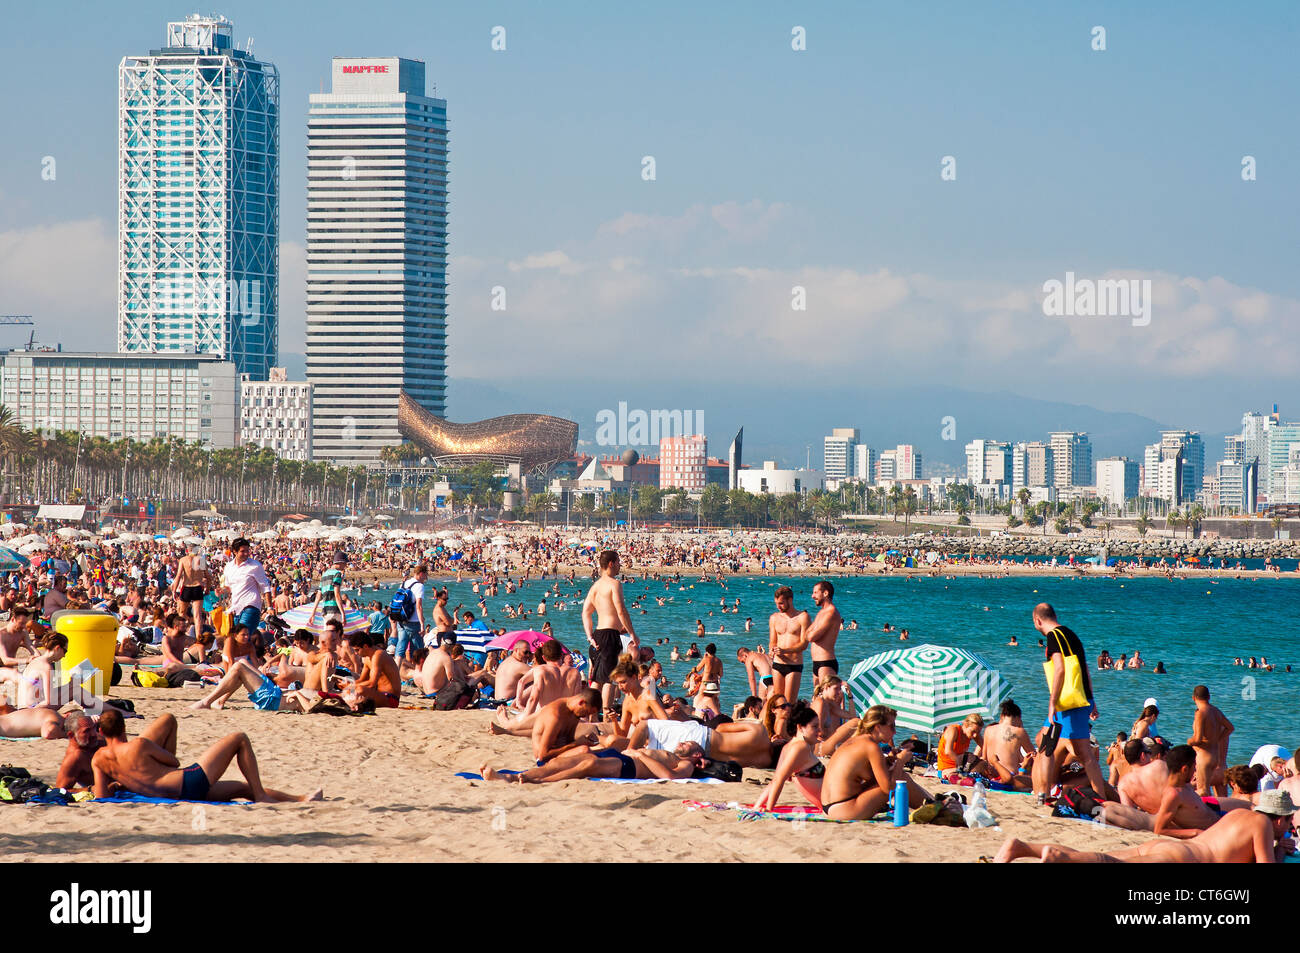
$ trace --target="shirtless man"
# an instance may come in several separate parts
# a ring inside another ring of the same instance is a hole
[[[627,649],[634,659],[639,657],[640,646],[624,601],[622,584],[619,578],[621,567],[618,553],[612,550],[601,551],[598,561],[600,575],[588,591],[582,607],[582,622],[591,650],[590,680],[592,685],[600,690],[603,709],[612,707],[613,691],[610,675],[623,651],[621,633],[626,632],[631,639]]]
[[[275,802],[321,800],[324,793],[319,789],[310,795],[296,796],[265,788],[262,784],[255,756],[247,735],[241,732],[230,734],[204,752],[196,763],[183,769],[175,756],[175,720],[169,715],[162,716],[135,740],[128,740],[124,720],[119,712],[109,707],[100,717],[99,728],[107,745],[92,758],[95,797],[106,798],[122,788],[146,796],[208,801],[229,801],[243,797],[258,802]],[[236,761],[245,781],[220,781],[232,761]]]
[[[694,709],[703,716],[704,711],[710,711],[720,715],[720,683],[723,672],[723,666],[716,654],[717,649],[715,643],[708,643],[699,663],[693,668],[691,674],[696,676],[695,683],[697,687],[693,700]]]
[[[0,736],[11,738],[42,738],[47,740],[60,739],[66,736],[63,718],[56,709],[46,706],[15,709],[8,705],[0,704]]]
[[[1192,690],[1196,709],[1192,736],[1187,743],[1196,749],[1196,769],[1195,784],[1197,793],[1204,795],[1215,793],[1227,796],[1225,773],[1229,737],[1235,728],[1218,708],[1209,702],[1210,694],[1207,686],[1199,685]]]
[[[803,663],[803,653],[808,644],[809,615],[806,611],[794,611],[793,606],[793,590],[787,586],[781,586],[773,593],[777,611],[769,616],[769,641],[768,652],[773,668],[773,691],[793,701],[797,698]]]
[[[68,603],[67,590],[67,579],[62,575],[56,575],[51,588],[42,601],[42,614],[45,619],[51,619],[54,613],[67,607]]]
[[[400,702],[401,678],[397,664],[385,650],[387,641],[386,634],[363,632],[354,637],[356,647],[363,660],[362,669],[353,686],[352,697],[347,698],[349,704],[355,711],[365,702],[372,702],[376,708],[398,708]]]
[[[520,680],[517,693],[520,701],[527,695],[524,705],[513,714],[505,707],[497,709],[496,719],[488,725],[491,733],[529,736],[540,711],[549,703],[577,694],[582,686],[581,673],[568,664],[561,644],[553,639],[542,644],[537,651],[540,664],[535,665]]]
[[[68,745],[58,771],[55,786],[70,790],[74,788],[90,788],[93,784],[92,760],[94,755],[105,743],[94,720],[82,712],[72,712],[64,719],[64,727],[69,739]]]
[[[575,742],[575,731],[583,720],[600,711],[600,694],[593,688],[584,688],[577,694],[550,702],[539,713],[532,728],[531,737],[534,757],[540,766],[555,757],[573,749],[589,747],[589,741]]]
[[[1009,699],[1001,704],[999,711],[999,721],[985,729],[981,744],[982,753],[988,765],[1003,782],[1012,784],[1015,790],[1027,791],[1032,787],[1029,775],[1020,771],[1034,756],[1034,745],[1023,726],[1021,708]]]
[[[735,761],[743,767],[770,768],[775,762],[771,739],[763,725],[756,722],[735,722],[719,724],[712,729],[695,720],[684,721],[648,719],[633,727],[626,745],[627,749],[649,748],[655,750],[672,750],[680,757],[690,757],[690,745],[709,758],[721,761]]]
[[[12,694],[16,700],[18,682],[20,674],[17,666],[22,663],[17,654],[18,650],[25,648],[29,654],[29,658],[35,657],[38,653],[33,643],[29,629],[30,611],[26,606],[16,604],[11,609],[11,617],[0,630],[0,694],[4,684],[12,682],[14,686]]]
[[[531,653],[526,639],[520,639],[513,647],[509,655],[499,664],[496,672],[493,693],[493,698],[502,702],[508,701],[515,698],[518,684],[530,668]]]
[[[737,660],[745,666],[751,695],[765,699],[773,684],[774,680],[771,663],[766,654],[742,647],[737,650]]]
[[[812,591],[812,598],[819,611],[808,627],[807,634],[812,660],[812,683],[817,685],[824,669],[829,669],[831,674],[838,674],[838,661],[836,655],[836,641],[843,625],[842,617],[833,603],[834,586],[829,581],[823,580],[815,584]]]
[[[621,717],[614,731],[618,736],[627,737],[633,726],[651,718],[667,720],[668,716],[659,700],[656,692],[643,690],[637,664],[628,660],[619,662],[611,674],[612,682],[623,695]]]
[[[338,649],[342,628],[337,619],[331,619],[326,622],[320,638],[320,645],[318,649],[308,652],[306,673],[303,683],[304,691],[325,691],[329,689],[330,681],[339,662]]]
[[[202,632],[204,616],[204,596],[211,587],[211,576],[206,564],[206,558],[201,548],[197,544],[187,550],[177,563],[176,576],[172,586],[172,595],[183,604],[182,611],[187,607],[191,610],[195,633]]]
[[[449,651],[451,643],[439,643],[436,648],[429,650],[419,671],[412,675],[412,679],[423,694],[430,696],[435,695],[456,676],[455,665]]]
[[[1172,748],[1164,759],[1130,770],[1122,780],[1119,790],[1121,803],[1105,802],[1100,819],[1105,823],[1133,830],[1150,830],[1157,834],[1187,839],[1213,825],[1225,811],[1241,805],[1226,798],[1220,799],[1218,808],[1209,805],[1188,786],[1196,766],[1196,751],[1189,744]]]
[[[1188,839],[1174,841],[1157,838],[1137,846],[1110,853],[1080,851],[1059,845],[1024,842],[1011,837],[1003,844],[995,858],[995,862],[1008,862],[1025,857],[1038,857],[1044,862],[1081,863],[1280,863],[1289,847],[1284,839],[1292,829],[1292,816],[1297,806],[1284,791],[1263,792],[1254,810],[1231,810],[1209,828]]]
[[[187,619],[179,613],[168,613],[164,623],[164,634],[161,644],[164,664],[163,669],[164,673],[188,667],[184,659],[184,655],[189,642],[187,633],[188,623]]]
[[[433,613],[434,628],[439,642],[449,641],[455,642],[455,620],[446,608],[449,597],[447,590],[443,589],[438,592],[435,603]],[[450,640],[444,639],[447,634],[451,636]]]

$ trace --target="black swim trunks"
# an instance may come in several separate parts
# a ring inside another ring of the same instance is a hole
[[[198,762],[184,769],[180,796],[182,800],[193,800],[198,801],[205,800],[210,790],[211,784],[203,768]]]
[[[180,600],[191,603],[202,600],[205,594],[203,586],[185,586],[180,589]]]
[[[772,662],[772,666],[775,672],[786,675],[803,672],[803,664],[795,665],[777,662]]]
[[[838,659],[831,659],[827,660],[813,660],[812,672],[815,679],[822,668],[830,668],[833,674],[838,674]]]
[[[635,779],[637,775],[635,763],[633,759],[614,749],[601,749],[591,751],[598,758],[617,758],[620,762],[620,770],[619,779],[628,780]]]
[[[619,631],[612,629],[596,629],[593,633],[594,647],[591,654],[590,679],[597,684],[609,683],[613,668],[617,665],[619,656],[622,651],[622,642]]]

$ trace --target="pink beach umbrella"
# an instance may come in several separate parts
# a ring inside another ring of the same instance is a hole
[[[543,643],[552,640],[552,636],[541,632],[529,630],[511,632],[496,637],[485,646],[485,651],[500,650],[511,651],[518,641],[526,641],[530,650],[535,650]]]

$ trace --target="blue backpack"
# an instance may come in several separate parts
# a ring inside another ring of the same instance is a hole
[[[410,621],[414,615],[415,609],[413,594],[409,588],[402,586],[397,589],[393,596],[388,612],[389,617],[395,621],[402,622]]]

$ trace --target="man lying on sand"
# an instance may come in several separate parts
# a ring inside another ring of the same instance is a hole
[[[108,798],[121,789],[147,796],[219,802],[246,799],[258,802],[297,802],[321,800],[324,792],[319,788],[310,795],[296,796],[262,786],[256,758],[247,735],[241,732],[230,734],[206,750],[194,764],[182,769],[176,757],[177,728],[175,718],[169,714],[162,715],[135,740],[128,740],[122,715],[109,708],[100,718],[99,728],[107,745],[92,758],[94,789],[96,798]],[[245,781],[221,781],[222,776],[234,760]]]
[[[531,733],[534,758],[541,765],[566,752],[576,748],[589,746],[589,741],[575,741],[575,733],[583,720],[600,712],[600,692],[592,688],[585,688],[576,694],[555,700],[544,707],[533,722]],[[494,722],[491,726],[495,733],[513,733],[502,730]]]
[[[996,862],[1009,862],[1019,858],[1037,856],[1044,862],[1075,863],[1274,863],[1281,861],[1291,846],[1283,840],[1292,829],[1292,816],[1297,807],[1285,791],[1262,792],[1254,810],[1238,809],[1230,811],[1209,828],[1186,840],[1154,839],[1143,844],[1111,853],[1080,851],[1059,845],[1024,842],[1011,837],[1004,843],[995,858]]]
[[[711,728],[697,721],[683,721],[647,719],[634,726],[624,748],[628,750],[647,748],[654,750],[670,750],[681,755],[684,744],[697,743],[709,759],[721,761],[734,761],[743,767],[768,768],[773,767],[777,756],[770,736],[762,724],[746,722],[723,723]],[[618,740],[612,746],[620,747]]]
[[[1157,760],[1130,770],[1120,782],[1121,803],[1109,801],[1103,805],[1101,820],[1105,823],[1133,830],[1149,830],[1159,835],[1190,839],[1216,824],[1222,816],[1232,810],[1250,806],[1250,801],[1225,798],[1202,798],[1189,786],[1197,767],[1197,751],[1189,745],[1179,745],[1171,749],[1163,760]]]
[[[522,783],[542,783],[585,778],[649,779],[657,778],[678,779],[691,777],[707,760],[698,746],[691,746],[695,749],[685,756],[665,751],[646,749],[623,752],[610,748],[596,749],[581,747],[560,755],[541,766],[516,774],[503,774],[485,764],[480,772],[485,779]]]
[[[0,737],[13,738],[28,738],[59,739],[66,737],[63,717],[54,708],[46,707],[15,709],[8,705],[0,704]]]

